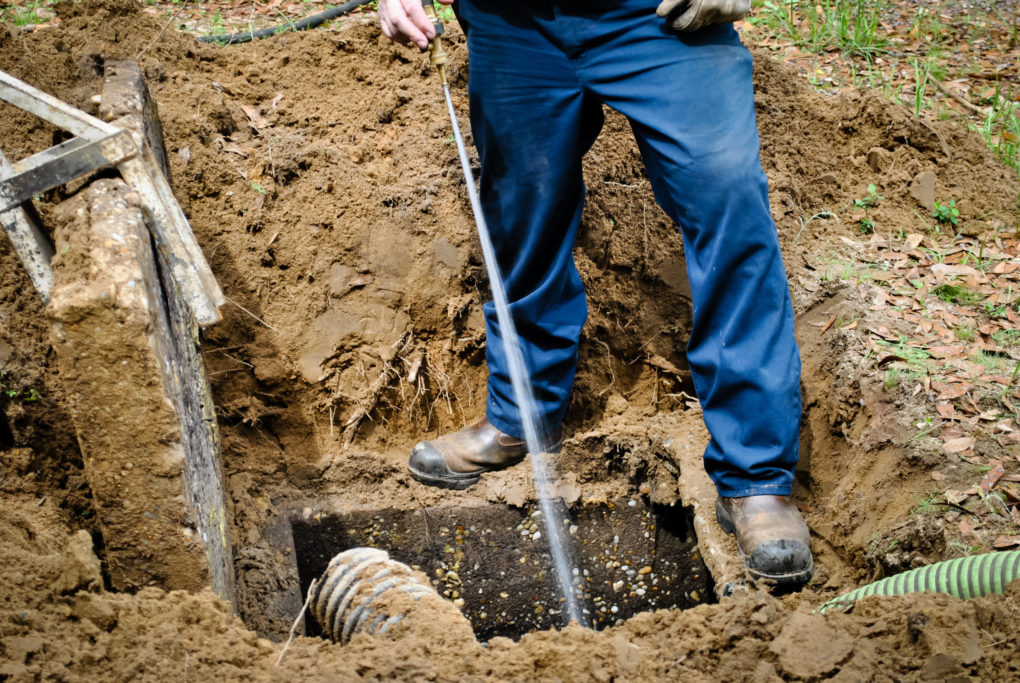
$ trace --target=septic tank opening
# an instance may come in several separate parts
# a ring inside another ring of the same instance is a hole
[[[364,510],[295,520],[291,522],[302,594],[307,592],[310,582],[321,575],[333,555],[352,548],[366,546],[387,550],[393,558],[425,572],[438,592],[455,603],[472,623],[477,638],[483,642],[497,635],[517,639],[529,632],[565,625],[566,619],[540,514],[536,509],[523,509],[497,504],[465,506],[442,506],[421,510]],[[563,515],[566,538],[570,541],[573,560],[572,571],[581,605],[596,630],[612,625],[642,611],[667,608],[685,608],[715,600],[712,580],[698,552],[690,512],[683,507],[650,506],[639,497],[608,503],[576,506]],[[319,635],[320,629],[313,619],[307,621],[307,635]]]

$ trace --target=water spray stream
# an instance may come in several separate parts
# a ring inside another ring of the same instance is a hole
[[[570,554],[563,531],[563,523],[553,504],[548,471],[543,452],[547,448],[538,432],[535,402],[529,377],[514,324],[510,312],[506,294],[490,236],[470,170],[469,161],[448,86],[444,83],[443,88],[461,163],[465,173],[470,202],[475,217],[500,329],[504,344],[515,401],[517,405],[532,466],[535,486],[558,581],[565,600],[568,617],[587,627],[571,584],[572,575]]]

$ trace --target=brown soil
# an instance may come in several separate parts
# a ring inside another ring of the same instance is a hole
[[[419,438],[463,425],[483,414],[485,378],[481,305],[488,295],[463,181],[438,86],[418,51],[389,43],[374,25],[354,22],[342,31],[299,34],[227,49],[204,46],[164,28],[129,0],[60,5],[60,27],[25,34],[0,27],[0,69],[91,112],[106,59],[138,56],[160,110],[177,195],[228,299],[222,323],[205,331],[203,345],[220,419],[238,573],[238,617],[212,596],[145,588],[134,594],[106,592],[88,531],[98,539],[73,427],[62,399],[45,313],[5,241],[0,242],[0,382],[19,396],[0,400],[0,678],[263,680],[378,678],[794,680],[942,680],[969,677],[1017,680],[1019,595],[965,602],[932,596],[866,601],[848,615],[813,615],[811,606],[884,573],[954,556],[952,531],[940,516],[910,514],[928,488],[939,447],[912,437],[916,420],[932,412],[924,397],[888,390],[865,356],[864,322],[883,323],[856,282],[827,278],[825,265],[859,235],[848,206],[873,183],[885,198],[872,217],[890,230],[918,224],[911,183],[923,170],[936,173],[936,197],[957,197],[964,218],[989,229],[1015,228],[1019,184],[974,134],[948,124],[926,124],[871,92],[832,97],[816,94],[780,65],[758,54],[756,80],[762,151],[799,321],[805,403],[798,495],[814,535],[819,572],[808,590],[781,600],[757,592],[689,610],[646,613],[599,634],[574,627],[474,648],[429,631],[401,642],[360,637],[347,647],[299,637],[276,668],[281,645],[258,637],[286,633],[291,617],[265,615],[267,598],[285,586],[265,530],[275,516],[297,507],[420,507],[457,499],[527,505],[533,493],[526,465],[488,478],[465,495],[419,487],[403,471],[408,449]],[[655,204],[625,120],[610,114],[604,133],[584,163],[589,199],[576,255],[591,304],[560,468],[568,500],[602,501],[636,491],[665,504],[680,502],[677,477],[707,441],[682,355],[690,313],[679,234]],[[0,147],[15,159],[54,143],[54,130],[5,105],[0,108]],[[456,104],[466,122],[466,49],[454,28],[451,75]],[[48,194],[39,205],[45,221],[81,182]],[[863,321],[857,329],[818,331],[833,316]]]

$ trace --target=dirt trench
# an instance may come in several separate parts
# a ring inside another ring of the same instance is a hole
[[[1004,598],[964,602],[928,596],[864,602],[850,614],[820,617],[809,608],[868,579],[951,556],[951,533],[941,519],[910,514],[929,486],[933,444],[910,438],[929,408],[924,397],[887,390],[870,364],[861,331],[868,322],[883,323],[856,281],[825,277],[826,265],[858,233],[846,209],[874,183],[886,199],[875,211],[876,223],[909,227],[921,206],[912,194],[920,174],[933,173],[938,197],[959,197],[966,219],[1016,229],[1018,182],[975,134],[952,125],[923,123],[870,91],[832,97],[815,93],[780,64],[756,54],[756,103],[771,200],[793,293],[804,365],[802,459],[796,493],[813,533],[818,572],[803,593],[779,599],[757,592],[690,609],[646,612],[598,633],[576,628],[534,633],[517,642],[495,637],[484,650],[445,638],[442,626],[398,645],[364,637],[343,648],[315,639],[297,639],[278,668],[279,642],[295,613],[266,607],[296,584],[268,530],[283,515],[349,514],[381,507],[424,511],[447,504],[530,506],[534,495],[526,465],[489,477],[465,495],[440,492],[416,485],[403,470],[408,450],[417,439],[461,426],[484,413],[485,369],[481,304],[489,297],[464,185],[439,91],[422,55],[383,39],[376,25],[358,20],[337,31],[289,35],[247,46],[211,48],[164,28],[128,0],[59,5],[60,26],[30,34],[0,28],[0,68],[89,111],[108,59],[138,56],[160,110],[176,193],[227,297],[223,322],[204,332],[203,349],[216,400],[232,515],[239,618],[209,594],[167,593],[153,586],[128,595],[103,589],[102,547],[50,344],[47,317],[5,241],[0,246],[0,379],[5,389],[0,416],[0,546],[0,676],[116,680],[189,676],[238,680],[382,678],[771,680],[1017,678],[1016,587]],[[597,505],[636,495],[655,505],[684,505],[678,478],[690,473],[707,441],[683,355],[690,314],[680,235],[655,204],[626,121],[610,111],[604,131],[584,162],[588,199],[575,256],[588,289],[590,309],[559,469],[568,500]],[[17,159],[57,141],[51,128],[5,105],[0,116],[0,147]],[[456,104],[466,122],[466,49],[453,28],[450,71]],[[72,183],[37,202],[44,221],[59,221],[59,204],[82,187]],[[859,320],[857,328],[818,331],[832,317]]]

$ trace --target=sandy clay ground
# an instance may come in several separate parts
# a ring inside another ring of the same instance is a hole
[[[60,25],[32,33],[0,28],[0,68],[90,112],[108,60],[137,56],[159,107],[177,196],[228,299],[223,322],[204,331],[203,348],[219,417],[238,585],[235,609],[212,596],[146,586],[114,591],[105,570],[102,539],[50,343],[48,316],[7,244],[0,240],[0,594],[0,680],[600,680],[1020,680],[1020,585],[1001,596],[967,601],[933,595],[865,600],[845,615],[813,613],[827,598],[892,573],[1008,543],[1018,532],[1016,500],[944,494],[978,489],[990,458],[1003,466],[1003,482],[1017,481],[1020,447],[1003,415],[968,410],[935,411],[941,385],[907,371],[889,375],[908,353],[877,344],[932,333],[923,311],[890,306],[881,286],[903,258],[926,264],[914,234],[927,235],[926,184],[940,201],[955,197],[968,232],[985,238],[989,253],[1016,254],[1020,184],[975,134],[953,124],[926,124],[872,92],[819,95],[783,67],[757,54],[757,104],[765,165],[796,309],[803,364],[802,464],[795,495],[812,530],[817,576],[802,592],[777,598],[755,589],[685,610],[648,611],[597,632],[574,626],[480,644],[439,618],[396,641],[359,635],[346,647],[300,636],[276,665],[293,613],[273,613],[265,607],[294,581],[282,576],[266,528],[289,509],[304,517],[366,509],[429,510],[437,506],[497,504],[530,509],[534,497],[527,465],[490,477],[467,493],[437,492],[417,484],[404,473],[407,451],[417,439],[461,426],[483,414],[485,377],[481,305],[489,295],[462,179],[437,83],[418,51],[390,44],[371,22],[226,48],[203,46],[148,17],[130,0],[59,5]],[[661,505],[692,505],[699,455],[707,440],[682,353],[690,314],[680,237],[653,199],[626,122],[613,114],[584,164],[589,198],[576,254],[591,306],[559,469],[566,498],[578,505],[630,497]],[[53,129],[6,106],[0,115],[0,148],[16,159],[53,144]],[[452,87],[466,121],[466,49],[452,27]],[[875,235],[862,235],[853,204],[871,183],[883,199],[868,211]],[[44,220],[52,219],[77,185],[49,193],[38,204]],[[1016,363],[1013,346],[995,352]]]

